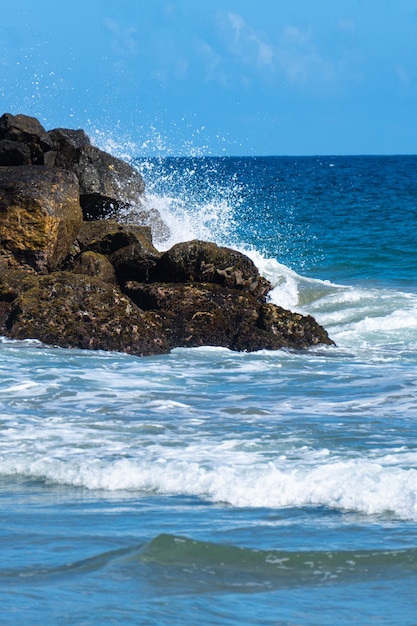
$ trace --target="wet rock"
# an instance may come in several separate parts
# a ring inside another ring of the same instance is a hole
[[[124,352],[141,356],[168,352],[168,345],[158,317],[150,312],[143,312],[117,288],[92,277],[66,272],[56,272],[46,276],[39,276],[37,283],[14,300],[6,323],[8,337],[15,339],[37,339],[47,344],[68,348],[93,349]]]
[[[259,273],[253,262],[240,252],[208,242],[196,240],[178,244],[162,254],[153,246],[153,236],[161,241],[170,234],[157,209],[148,208],[143,200],[144,184],[139,172],[129,164],[94,147],[84,131],[59,128],[47,132],[35,117],[5,114],[0,119],[0,332],[14,339],[34,338],[60,347],[112,350],[139,355],[160,354],[178,346],[223,346],[235,350],[252,350],[287,348],[301,349],[319,344],[332,344],[325,330],[311,317],[289,312],[265,301],[271,286]]]
[[[51,146],[45,136],[46,132],[44,128],[36,118],[20,114],[14,116],[8,113],[4,113],[0,118],[0,140],[8,140],[26,145],[30,155],[30,163],[35,164],[44,164],[43,156],[45,151],[49,150]],[[8,162],[4,165],[16,165],[19,163]],[[10,151],[11,159],[13,157]]]
[[[312,316],[306,316],[296,313],[291,312],[273,304],[269,303],[261,306],[258,325],[262,330],[272,334],[280,340],[282,345],[292,347],[299,349],[306,348],[319,344],[330,345],[334,345],[324,328],[320,326]]]
[[[194,347],[207,345],[212,346],[220,346],[239,351],[275,350],[283,348],[300,349],[319,344],[333,344],[326,332],[313,318],[290,312],[272,304],[262,304],[251,294],[226,288],[213,284],[196,283],[190,284],[173,284],[155,283],[147,285],[129,280],[123,291],[143,310],[156,311],[160,316],[171,348],[182,346]]]
[[[7,165],[15,166],[31,164],[31,152],[26,144],[4,139],[0,141],[0,166],[9,166]]]
[[[42,273],[56,269],[67,256],[82,222],[82,213],[79,203],[78,182],[74,174],[53,168],[26,165],[15,167],[0,167],[0,255],[4,265],[12,267],[22,266]]]
[[[113,254],[110,258],[116,272],[119,282],[121,285],[130,280],[141,281],[146,283],[150,281],[155,267],[160,258],[160,254],[153,246],[149,245],[145,242],[136,242],[119,250]]]
[[[47,133],[53,145],[53,150],[46,156],[46,162],[50,165],[72,171],[77,175],[80,186],[80,200],[85,220],[92,220],[115,216],[122,207],[139,204],[144,192],[144,182],[139,172],[126,162],[111,155],[90,144],[89,138],[82,130],[74,131],[67,129],[55,129]]]
[[[183,283],[188,282],[201,282],[218,284],[228,288],[246,291],[258,298],[263,299],[271,287],[270,283],[260,275],[254,263],[245,255],[232,249],[218,246],[214,243],[197,240],[179,243],[163,254],[155,269],[153,276],[155,281]]]
[[[182,346],[188,347],[207,346],[222,346],[234,349],[235,340],[242,329],[254,324],[258,317],[256,301],[254,297],[235,290],[227,290],[218,285],[200,283],[196,284],[173,284],[155,283],[147,285],[131,281],[125,285],[125,292],[141,309],[153,311],[157,311],[163,321],[163,328],[171,348]]]
[[[18,269],[6,269],[2,268],[0,272],[0,301],[11,303],[22,293],[33,287],[38,282],[38,277],[36,274],[30,273],[20,268]]]
[[[86,251],[78,255],[73,262],[72,271],[77,274],[81,274],[97,278],[106,283],[117,285],[118,283],[115,271],[113,266],[106,256],[96,252],[90,251]]]
[[[0,335],[6,334],[6,323],[11,311],[11,306],[13,302],[18,296],[34,286],[38,279],[38,275],[27,272],[22,269],[5,269],[0,265]]]
[[[115,220],[107,219],[106,220],[84,221],[77,235],[77,241],[81,251],[90,250],[106,255],[111,255],[119,249],[138,242],[153,249],[151,227],[132,225],[124,225]]]
[[[144,227],[149,227],[151,230],[153,240],[163,244],[169,239],[171,233],[169,228],[162,218],[158,210],[154,207],[134,206],[129,205],[118,211],[118,219],[129,225],[135,224]]]
[[[169,229],[162,219],[157,209],[144,205],[144,181],[138,170],[124,160],[119,159],[92,145],[88,136],[83,129],[74,129],[57,128],[47,132],[36,118],[19,114],[14,116],[6,112],[0,119],[0,166],[16,166],[34,164],[68,170],[76,174],[80,187],[80,202],[86,221],[113,217],[126,222],[134,222],[143,226],[150,226],[155,237],[160,241],[166,240],[169,235]]]

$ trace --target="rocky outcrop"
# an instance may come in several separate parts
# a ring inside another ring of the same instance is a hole
[[[144,192],[143,178],[130,165],[95,148],[83,130],[57,129],[47,132],[37,120],[26,116],[5,114],[0,119],[0,332],[14,339],[36,338],[48,344],[69,348],[113,350],[138,355],[162,354],[177,346],[222,346],[241,351],[284,348],[299,349],[332,342],[325,331],[312,317],[290,312],[266,301],[271,286],[248,257],[235,250],[198,240],[181,243],[162,253],[154,247],[152,233],[166,229],[159,215],[139,205]],[[113,218],[130,206],[136,211],[139,224],[125,224]]]
[[[257,297],[263,297],[271,288],[270,283],[260,275],[254,263],[245,255],[235,250],[218,246],[213,243],[196,240],[175,245],[162,255],[153,272],[153,280],[162,280],[166,282],[202,282],[218,284],[233,289],[247,291]]]
[[[56,272],[39,278],[31,287],[23,292],[12,302],[6,324],[8,336],[13,339],[36,338],[48,344],[69,348],[112,350],[143,356],[168,352],[168,344],[157,317],[140,310],[129,298],[123,295],[119,289],[96,278],[65,272]]]
[[[72,172],[78,177],[80,202],[85,220],[92,220],[117,215],[120,208],[133,210],[146,221],[148,212],[139,209],[144,190],[144,182],[138,171],[128,163],[109,154],[92,145],[89,138],[83,130],[77,130],[58,128],[47,132],[36,118],[20,114],[15,116],[5,112],[0,118],[0,165],[44,165]],[[157,213],[155,208],[152,213]]]
[[[67,256],[82,223],[82,214],[79,202],[79,191],[77,178],[73,173],[44,166],[23,165],[19,167],[0,167],[0,264],[7,267],[24,267],[31,268],[39,272],[46,272],[56,269]]]

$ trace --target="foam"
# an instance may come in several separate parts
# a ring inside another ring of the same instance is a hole
[[[73,458],[70,462],[57,458],[40,457],[31,459],[13,456],[0,460],[0,472],[4,475],[20,475],[88,489],[112,491],[119,490],[141,493],[151,492],[169,495],[191,495],[229,504],[236,507],[271,507],[275,508],[317,506],[324,506],[336,509],[354,511],[369,515],[393,514],[403,519],[417,520],[417,469],[393,466],[395,458],[399,460],[397,455],[371,459],[363,458],[332,460],[331,455],[324,454],[313,463],[289,463],[284,456],[278,461],[254,463],[254,455],[241,452],[235,454],[234,464],[224,464],[224,456],[233,453],[233,445],[219,445],[215,455],[219,464],[209,463],[204,452],[182,450],[179,454],[171,451],[152,460],[140,459],[124,459],[104,461],[98,458],[83,460]]]

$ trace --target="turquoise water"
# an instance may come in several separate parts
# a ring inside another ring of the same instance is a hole
[[[3,624],[322,624],[416,624],[417,540],[417,317],[416,268],[417,157],[236,158],[136,161],[148,182],[148,204],[158,208],[171,228],[171,239],[155,243],[163,250],[176,241],[202,236],[246,251],[273,284],[272,301],[315,316],[328,330],[337,345],[304,352],[233,353],[219,348],[178,349],[167,355],[141,359],[121,354],[58,349],[30,341],[0,341],[0,379],[0,607]]]

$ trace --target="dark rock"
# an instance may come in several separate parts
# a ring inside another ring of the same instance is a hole
[[[291,312],[268,302],[268,304],[261,305],[258,326],[263,330],[273,334],[275,337],[279,338],[283,346],[293,347],[298,349],[305,348],[320,344],[331,345],[335,344],[329,337],[327,333],[316,321],[312,316],[304,316],[300,314]]]
[[[148,209],[143,201],[144,183],[138,171],[129,164],[94,147],[83,130],[57,129],[47,132],[35,117],[5,114],[0,119],[0,332],[14,339],[34,338],[49,344],[71,348],[114,350],[139,355],[160,354],[178,346],[223,346],[235,350],[253,350],[287,348],[299,349],[322,344],[332,344],[325,330],[311,317],[292,313],[265,301],[271,286],[248,257],[235,250],[196,240],[176,245],[162,254],[153,246],[153,236],[162,241],[170,235],[157,209]]]
[[[47,272],[55,269],[67,256],[82,222],[82,213],[79,203],[78,182],[74,174],[53,168],[34,166],[0,167],[0,255],[3,261],[3,265],[29,267],[38,272]]]
[[[106,256],[96,252],[90,251],[86,251],[78,255],[73,262],[72,272],[98,278],[99,279],[106,283],[117,285],[117,277],[113,266]]]
[[[80,203],[86,220],[92,220],[112,217],[120,219],[122,213],[126,222],[134,221],[139,225],[150,226],[154,235],[160,241],[166,240],[169,235],[169,230],[156,208],[148,208],[143,205],[144,189],[144,181],[138,170],[125,161],[117,158],[92,145],[88,136],[84,130],[57,128],[47,132],[36,118],[23,115],[12,115],[6,112],[0,119],[0,166],[13,166],[29,164],[44,165],[74,172],[79,179],[80,187]]]
[[[31,164],[31,154],[27,145],[16,141],[12,141],[7,139],[0,140],[0,166],[17,166]]]
[[[130,280],[140,281],[145,283],[149,282],[155,267],[160,258],[160,254],[152,245],[148,245],[146,241],[138,241],[115,252],[110,258],[116,272],[117,277],[121,285]]]
[[[145,310],[157,311],[162,319],[163,328],[171,348],[181,346],[192,347],[208,345],[213,346],[222,346],[234,349],[235,340],[242,329],[255,324],[258,317],[256,300],[253,296],[234,290],[225,289],[218,285],[200,283],[188,284],[171,284],[155,283],[148,285],[142,283],[128,282],[124,290],[132,300],[141,308]]]
[[[80,200],[85,220],[91,220],[116,216],[119,210],[129,205],[138,205],[144,192],[144,182],[139,172],[126,162],[113,156],[91,145],[89,138],[82,130],[74,131],[67,129],[54,129],[47,134],[52,143],[53,151],[47,155],[46,161],[49,165],[72,171],[77,175],[80,185]]]
[[[7,331],[6,324],[10,314],[13,301],[21,294],[34,286],[38,279],[38,275],[24,271],[23,269],[14,269],[16,270],[5,269],[0,266],[0,334],[5,335]]]
[[[106,255],[111,255],[119,249],[138,242],[153,249],[151,227],[121,224],[115,220],[107,219],[106,220],[84,221],[77,235],[77,241],[81,251],[90,250]]]
[[[47,138],[45,138],[46,132],[44,128],[36,118],[20,114],[14,116],[8,113],[4,113],[0,118],[0,139],[4,139],[25,144],[29,150],[31,156],[30,163],[35,164],[43,164],[43,158],[44,152],[50,149],[50,145]],[[15,165],[15,163],[7,163],[10,165]]]
[[[6,331],[6,324],[9,317],[11,308],[11,304],[7,302],[0,301],[0,335],[5,335]]]
[[[244,254],[226,247],[220,247],[213,243],[197,240],[176,244],[161,256],[153,274],[153,280],[161,282],[201,282],[218,284],[231,289],[236,289],[249,292],[258,298],[263,299],[271,287],[270,283],[260,275],[254,263]]]
[[[87,145],[91,145],[91,141],[85,131],[81,129],[73,130],[75,129],[56,128],[46,133],[50,143],[53,148],[52,153],[47,155],[53,161],[49,164],[65,169],[68,164],[74,164],[78,160],[80,152],[76,152]]]
[[[128,205],[118,212],[117,218],[123,221],[130,225],[134,224],[143,227],[148,227],[151,229],[153,240],[163,243],[167,241],[171,233],[169,228],[162,218],[158,210],[153,207],[150,208],[136,205],[134,206]]]
[[[319,344],[333,344],[324,330],[309,316],[303,316],[283,309],[272,304],[262,304],[251,294],[226,288],[213,284],[196,283],[192,284],[169,284],[155,283],[147,285],[131,281],[126,284],[125,293],[143,310],[157,311],[160,316],[171,348],[182,346],[194,347],[207,345],[220,346],[239,351],[253,351],[265,349],[275,350],[283,348],[300,349]]]
[[[37,339],[47,344],[68,348],[93,349],[124,352],[141,356],[168,352],[168,345],[157,316],[149,312],[143,312],[116,288],[97,279],[67,272],[56,272],[46,276],[39,276],[36,285],[19,296],[11,303],[11,310],[6,322],[7,336],[13,339]]]
[[[38,276],[19,268],[20,269],[3,269],[0,272],[0,301],[11,303],[22,293],[33,287],[37,282]]]
[[[80,183],[81,205],[91,212],[86,219],[96,219],[104,216],[101,210],[102,203],[114,204],[115,209],[128,203],[139,203],[144,191],[144,183],[140,174],[126,162],[119,159],[93,146],[86,145],[81,149],[78,162],[73,165],[73,170],[76,174]]]

